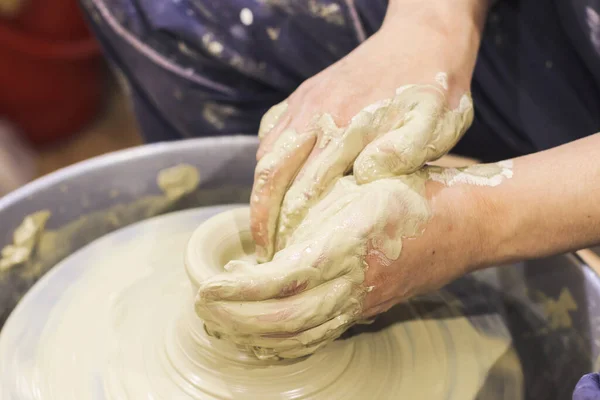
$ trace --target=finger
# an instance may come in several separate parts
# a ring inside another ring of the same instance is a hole
[[[341,277],[294,296],[256,302],[234,302],[218,301],[214,302],[196,301],[195,308],[197,315],[207,323],[219,327],[222,332],[229,335],[242,333],[246,335],[292,333],[306,330],[317,326],[343,313],[360,313],[361,289],[347,278]]]
[[[309,127],[318,139],[317,146],[313,148],[311,153],[286,193],[279,214],[277,230],[274,235],[276,242],[275,250],[281,249],[287,246],[288,240],[311,207],[320,200],[324,193],[328,192],[335,180],[350,170],[355,159],[368,143],[380,133],[388,130],[402,122],[406,107],[389,107],[399,101],[383,100],[368,106],[354,117],[346,128],[339,128],[331,115],[325,114],[314,116],[314,108],[311,103],[303,104],[294,114],[294,126],[305,126],[304,121],[311,120]],[[275,139],[282,126],[290,126],[290,121],[280,120],[278,126],[264,139],[258,154],[259,158],[271,151],[271,141]]]
[[[324,194],[329,192],[332,186],[338,178],[352,169],[352,164],[356,158],[367,145],[381,135],[402,126],[405,120],[405,115],[412,108],[414,101],[406,94],[416,90],[411,87],[406,87],[392,99],[380,101],[365,108],[353,117],[346,129],[339,130],[329,115],[322,116],[318,123],[321,128],[318,142],[286,194],[281,207],[276,236],[277,240],[276,250],[286,247],[299,224],[305,217],[309,209],[321,201]],[[433,88],[424,90],[434,90],[437,94],[440,89]]]
[[[386,132],[369,144],[354,162],[354,174],[358,182],[362,184],[386,177],[414,172],[425,163],[430,137],[437,126],[437,119],[443,109],[443,92],[434,89],[426,90],[418,86],[414,86],[405,89],[398,95],[390,109],[398,108],[403,110],[403,122],[398,126],[389,126],[390,130]]]
[[[283,132],[278,138],[272,150],[268,153],[258,162],[255,172],[254,184],[250,200],[251,210],[250,214],[252,235],[256,243],[256,254],[259,262],[269,261],[273,254],[275,231],[280,208],[283,197],[287,189],[314,145],[315,137],[311,132],[301,135],[290,129]]]
[[[280,119],[286,112],[288,108],[288,104],[286,100],[273,106],[265,113],[261,119],[259,127],[258,136],[261,141],[263,140],[268,133],[272,131],[277,124]]]
[[[431,150],[430,157],[427,162],[435,161],[448,153],[458,142],[471,125],[474,118],[474,111],[472,99],[470,94],[464,94],[461,98],[457,109],[447,111],[444,116],[445,120],[441,124],[444,129],[439,134],[434,136],[430,144]]]
[[[326,277],[318,266],[318,255],[309,253],[304,258],[302,253],[306,253],[306,245],[285,249],[293,257],[272,261],[258,266],[251,263],[240,261],[231,262],[225,267],[229,272],[217,275],[203,282],[199,287],[197,299],[205,302],[218,300],[227,301],[258,301],[291,296],[312,288],[326,281]]]
[[[280,250],[282,252],[299,243],[310,241],[320,242],[315,232],[316,227],[318,232],[329,245],[324,251],[324,259],[329,260],[337,259],[339,264],[343,264],[338,260],[343,260],[345,264],[349,259],[348,254],[357,252],[365,244],[361,242],[361,232],[360,225],[366,221],[364,208],[365,188],[356,184],[354,177],[350,175],[336,180],[330,190],[316,203],[308,210],[301,224],[295,228],[293,235],[288,241],[286,249]],[[340,215],[344,215],[343,221],[340,221]],[[347,254],[342,253],[349,250]]]
[[[332,232],[328,230],[315,234],[314,232],[305,234],[311,239],[292,244],[276,254],[273,260],[259,266],[245,261],[233,261],[224,266],[227,272],[216,275],[198,284],[197,302],[226,301],[260,301],[293,296],[339,277],[346,276],[356,284],[361,283],[364,279],[362,259],[357,255],[362,251],[360,235],[348,235],[347,229],[342,228]],[[323,218],[328,219],[331,213],[323,213]]]
[[[307,122],[314,116],[314,102],[305,100],[304,95],[314,85],[312,78],[301,84],[285,101],[276,105],[269,110],[263,117],[259,131],[260,144],[257,153],[257,160],[261,159],[267,154],[271,152],[280,135],[288,129],[292,128],[299,131],[303,131]],[[290,110],[289,104],[296,104],[293,110]]]
[[[292,116],[286,111],[277,120],[277,122],[272,129],[267,132],[260,138],[260,143],[257,151],[256,158],[258,162],[267,154],[272,150],[281,135],[287,130],[291,128],[290,125],[292,121]]]
[[[339,177],[343,176],[352,166],[353,161],[364,147],[366,139],[372,126],[375,115],[367,111],[360,111],[351,121],[346,129],[338,128],[330,114],[324,114],[316,121],[318,141],[292,184],[286,193],[281,207],[276,236],[278,250],[286,247],[292,234],[305,217],[309,209],[322,199]]]
[[[445,101],[438,91],[419,88],[408,89],[400,94],[411,100],[412,108],[406,112],[404,124],[398,128],[387,132],[367,146],[354,162],[354,174],[357,180],[361,184],[388,177],[412,173],[420,168],[427,162],[435,160],[448,152],[458,141],[472,122],[473,114],[472,104],[469,97],[465,97],[458,109],[454,110],[447,110],[444,105]]]
[[[230,336],[219,331],[211,327],[207,326],[207,331],[213,336],[225,339],[245,348],[251,351],[260,359],[287,358],[297,358],[314,353],[318,349],[338,338],[354,323],[355,317],[353,314],[342,314],[332,319],[327,321],[320,325],[310,329],[292,334],[281,335],[234,335]]]

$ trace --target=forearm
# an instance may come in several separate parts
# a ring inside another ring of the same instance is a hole
[[[515,159],[512,178],[495,187],[477,188],[477,196],[480,200],[482,216],[486,226],[483,240],[486,242],[487,254],[482,264],[486,265],[547,256],[580,249],[600,243],[600,133],[589,137],[546,151]]]
[[[395,18],[409,14],[417,16],[424,16],[439,19],[444,25],[453,26],[472,24],[478,27],[478,30],[482,31],[488,11],[494,0],[430,0],[425,2],[421,0],[390,0],[386,15],[386,22]]]
[[[469,89],[485,22],[489,6],[489,0],[433,0],[429,1],[415,0],[390,0],[385,19],[380,34],[388,34],[392,38],[404,35],[408,35],[416,41],[423,52],[432,55],[430,64],[437,64],[443,69],[436,72],[447,72],[450,87],[456,86],[465,89]]]

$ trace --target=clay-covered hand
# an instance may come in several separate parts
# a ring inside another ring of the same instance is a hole
[[[329,193],[307,213],[306,217],[291,237],[287,247],[275,254],[273,260],[262,265],[241,261],[232,261],[226,267],[227,271],[201,283],[196,299],[196,312],[204,321],[208,332],[245,347],[261,358],[281,357],[292,358],[309,354],[340,336],[348,327],[365,318],[369,318],[414,295],[436,289],[464,272],[474,261],[477,230],[463,216],[474,211],[464,189],[448,188],[439,183],[428,181],[430,169],[426,168],[410,175],[379,180],[359,185],[352,175],[338,179]],[[456,176],[439,169],[433,169],[437,177]]]
[[[390,52],[389,43],[400,37],[398,31],[389,32],[384,28],[343,59],[304,83],[284,102],[273,107],[262,119],[259,134],[261,141],[251,201],[251,221],[259,262],[269,261],[276,251],[286,247],[295,229],[305,217],[308,209],[319,201],[337,179],[352,170],[360,184],[384,177],[412,173],[426,163],[442,156],[454,146],[472,122],[473,110],[469,93],[470,71],[455,72],[447,54],[450,50],[434,43],[440,36],[414,26],[405,32],[411,39],[394,46],[395,52]]]

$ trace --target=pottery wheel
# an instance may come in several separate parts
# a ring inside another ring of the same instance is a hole
[[[477,314],[463,315],[463,300],[444,290],[393,309],[379,318],[375,324],[352,329],[342,338],[311,356],[298,360],[260,361],[225,342],[208,336],[193,309],[193,288],[183,264],[184,248],[194,229],[206,219],[232,207],[210,207],[174,213],[135,224],[101,238],[64,260],[34,286],[11,315],[0,336],[0,398],[8,400],[53,399],[269,399],[273,398],[352,399],[442,398],[447,399],[518,399],[524,397],[521,366],[502,316],[494,311],[493,298],[473,290],[468,296],[485,305]]]

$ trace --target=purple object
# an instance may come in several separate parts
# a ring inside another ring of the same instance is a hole
[[[577,384],[573,393],[573,400],[600,400],[600,374],[596,373],[592,373],[584,375]]]
[[[238,133],[255,135],[262,114],[272,105],[284,99],[301,83],[340,59],[379,29],[387,8],[387,0],[82,0],[84,8],[105,52],[127,83],[143,135],[150,142],[202,136],[217,136]],[[600,131],[600,0],[499,0],[490,11],[473,78],[472,91],[476,112],[474,124],[455,149],[456,153],[488,161],[495,161],[554,147]],[[397,45],[391,41],[390,52]]]

